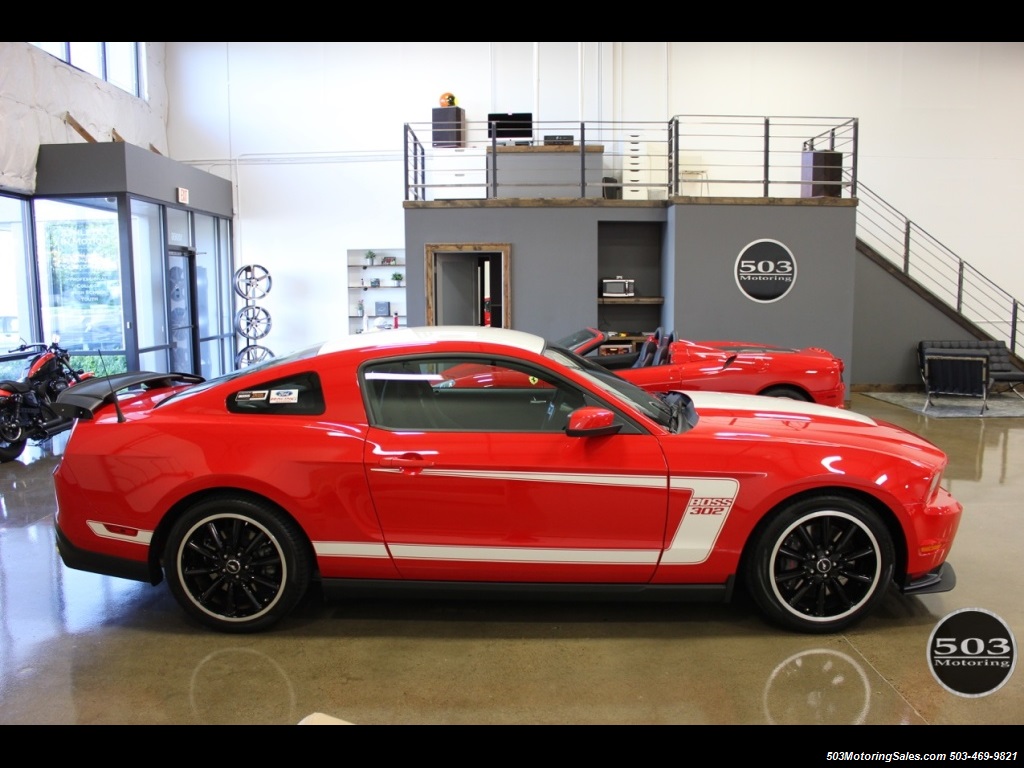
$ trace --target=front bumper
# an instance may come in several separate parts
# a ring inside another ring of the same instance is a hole
[[[951,564],[943,562],[943,564],[923,575],[913,579],[908,579],[899,587],[902,594],[909,595],[917,595],[946,592],[952,590],[956,584],[956,574]]]

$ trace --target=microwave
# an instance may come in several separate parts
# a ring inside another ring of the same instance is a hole
[[[615,278],[610,278],[602,279],[601,284],[601,297],[633,297],[635,294],[635,280],[617,275]]]

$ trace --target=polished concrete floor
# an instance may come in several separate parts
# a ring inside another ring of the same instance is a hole
[[[1001,616],[1019,641],[1024,634],[1024,531],[1024,418],[932,418],[855,393],[851,409],[904,425],[932,440],[951,455],[947,484],[966,509],[952,557],[959,583],[953,592],[912,598],[891,594],[877,614],[847,633],[822,638],[788,633],[767,626],[744,600],[730,605],[659,605],[369,601],[327,605],[315,595],[272,633],[229,637],[190,624],[162,584],[156,587],[66,570],[54,550],[52,474],[60,444],[31,449],[17,462],[0,465],[0,724],[296,724],[314,712],[356,724],[1024,724],[1024,674],[1019,670],[996,692],[972,699],[949,693],[932,678],[925,653],[938,620],[960,608],[982,608]]]

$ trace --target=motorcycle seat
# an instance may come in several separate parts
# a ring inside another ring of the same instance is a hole
[[[22,381],[6,380],[0,382],[0,390],[5,390],[16,393],[24,394],[29,392],[33,389],[30,383]]]

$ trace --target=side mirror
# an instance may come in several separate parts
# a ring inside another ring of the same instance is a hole
[[[623,425],[615,423],[615,415],[610,411],[601,407],[585,406],[570,413],[566,434],[575,437],[591,437],[611,435],[618,433]]]

